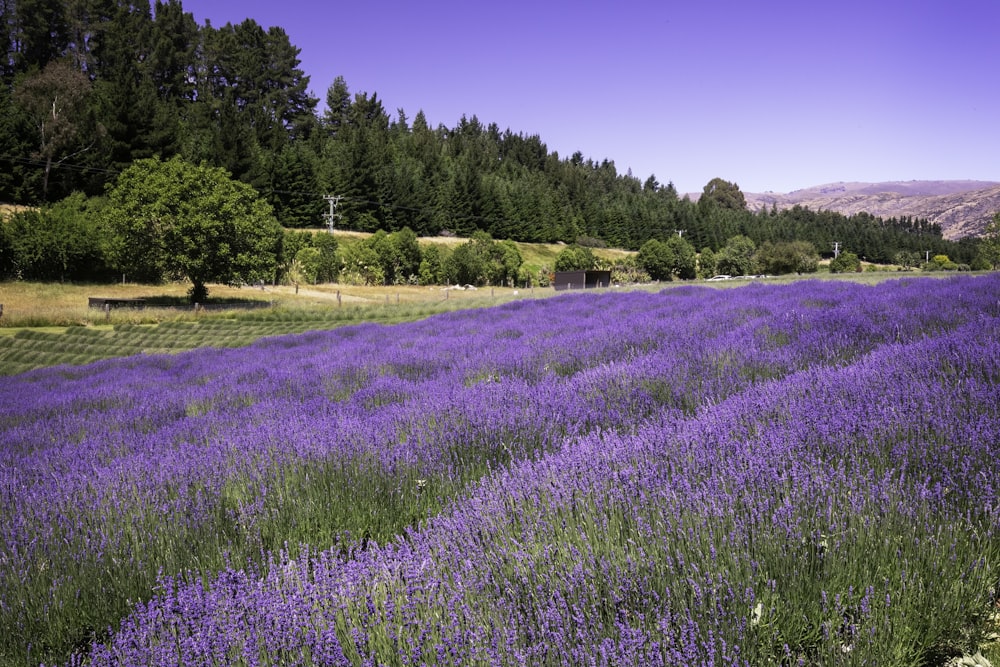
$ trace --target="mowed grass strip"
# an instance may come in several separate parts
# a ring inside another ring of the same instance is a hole
[[[366,322],[390,324],[419,319],[441,312],[495,305],[502,301],[524,297],[513,290],[498,288],[476,292],[443,292],[438,289],[412,286],[377,288],[344,288],[343,303],[337,297],[341,288],[314,289],[300,297],[285,288],[272,288],[269,293],[218,287],[211,288],[222,299],[268,300],[268,307],[245,310],[174,310],[152,307],[143,309],[115,308],[108,313],[86,307],[87,295],[127,298],[144,297],[155,291],[170,295],[184,286],[95,286],[5,283],[0,302],[7,302],[0,330],[0,377],[58,364],[83,364],[102,359],[140,354],[169,354],[202,347],[238,347],[248,345],[261,338],[307,332]]]
[[[439,287],[411,286],[365,287],[334,285],[311,286],[300,293],[288,286],[269,287],[267,291],[212,286],[212,296],[225,300],[265,301],[269,306],[247,310],[208,310],[149,308],[142,309],[116,308],[107,313],[86,307],[88,296],[140,298],[182,299],[187,284],[149,285],[67,285],[13,282],[0,284],[0,302],[6,305],[0,328],[0,377],[62,363],[83,364],[102,359],[140,354],[174,353],[201,347],[237,347],[250,344],[260,338],[307,332],[366,322],[390,324],[421,319],[437,313],[496,305],[505,301],[553,296],[551,288],[520,290],[496,287],[472,291],[446,291]],[[854,274],[842,279],[873,284],[895,274]],[[91,346],[86,349],[71,348],[77,354],[67,360],[58,353],[67,351],[66,344],[86,341]],[[659,290],[668,285],[660,284],[633,288]],[[737,286],[745,281],[734,281],[730,284],[710,283],[717,287]]]
[[[0,336],[0,375],[12,375],[34,369],[63,364],[83,364],[102,359],[139,354],[175,353],[203,347],[242,347],[264,337],[301,333],[312,330],[327,329],[362,321],[346,318],[342,320],[313,318],[307,320],[269,321],[260,322],[232,320],[218,321],[203,324],[194,322],[166,322],[154,325],[123,324],[111,329],[95,329],[85,326],[53,330],[21,329],[10,335]],[[372,318],[382,322],[391,318]],[[409,318],[403,317],[390,320],[401,321]]]

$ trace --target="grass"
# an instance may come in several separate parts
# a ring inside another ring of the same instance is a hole
[[[727,513],[719,517],[694,493],[633,506],[619,500],[619,489],[632,489],[652,471],[685,467],[685,451],[669,451],[637,460],[619,472],[632,483],[584,493],[571,505],[558,504],[543,485],[537,495],[511,503],[513,524],[488,537],[509,544],[559,545],[553,552],[527,551],[524,560],[492,561],[497,580],[510,584],[509,596],[524,601],[523,615],[535,614],[547,601],[534,598],[539,590],[561,590],[559,580],[581,563],[578,553],[636,585],[622,600],[611,604],[613,588],[571,589],[583,606],[596,612],[588,617],[612,631],[623,616],[652,633],[658,632],[652,594],[662,598],[671,590],[685,591],[694,576],[707,595],[677,601],[694,618],[724,613],[736,627],[760,601],[758,643],[778,656],[785,654],[789,663],[839,651],[847,640],[839,634],[843,619],[865,605],[875,605],[870,628],[889,617],[880,600],[893,600],[893,618],[905,623],[909,635],[940,639],[936,615],[962,620],[964,599],[951,570],[929,580],[918,596],[906,592],[908,563],[935,562],[945,565],[956,550],[963,555],[977,548],[973,535],[957,522],[940,525],[938,532],[919,532],[926,523],[873,505],[860,514],[865,530],[851,529],[850,539],[830,546],[829,556],[817,559],[815,543],[788,539],[765,512],[745,535]],[[471,481],[506,463],[489,446],[498,433],[490,432],[483,440],[464,441],[461,456],[447,474],[429,475],[410,465],[401,465],[389,476],[365,459],[327,460],[275,467],[250,466],[262,475],[234,475],[216,490],[218,502],[208,524],[179,525],[168,537],[156,529],[164,519],[139,486],[125,490],[131,511],[93,515],[88,522],[105,525],[104,534],[119,535],[110,562],[126,563],[144,539],[157,560],[147,571],[179,572],[195,561],[202,572],[244,565],[263,552],[275,553],[287,542],[296,561],[295,544],[346,544],[351,536],[381,543],[436,514]],[[15,597],[39,605],[27,615],[39,624],[31,633],[70,640],[72,647],[83,648],[91,636],[103,636],[106,618],[121,618],[153,584],[134,568],[122,568],[121,576],[105,577],[107,562],[92,556],[90,545],[66,532],[66,562],[38,561],[39,576],[28,577]],[[235,330],[249,336],[316,324],[315,311],[279,306],[265,311],[235,312],[155,323],[125,322],[113,325],[75,326],[45,331],[21,329],[15,337],[34,353],[58,346],[60,354],[77,355],[108,340],[146,345],[211,344]],[[711,565],[708,572],[736,573],[749,582],[760,576],[734,555],[748,534],[754,537],[760,560],[772,564],[768,575],[782,584],[758,599],[736,596],[707,574],[693,575],[673,565],[669,553],[681,553],[690,561]],[[416,303],[385,306],[374,291],[373,304],[337,308],[346,323],[356,316],[416,317],[431,306]],[[344,610],[345,629],[370,627],[369,601],[360,596]],[[826,530],[816,519],[824,508],[803,503],[788,523]],[[905,508],[915,504],[912,495],[892,486],[883,507]],[[221,406],[202,398],[187,402],[187,418],[204,416]],[[666,526],[671,522],[695,527],[689,544],[678,543]],[[59,587],[66,609],[46,609],[42,604],[49,587]],[[372,627],[373,643],[384,642],[390,654],[393,623]],[[385,587],[372,585],[371,596],[380,608],[394,602]],[[450,612],[445,604],[424,612],[427,627]],[[914,535],[920,539],[903,550],[885,536]],[[887,645],[876,664],[904,664]],[[826,590],[843,592],[843,599],[820,603]],[[487,626],[481,617],[463,617],[470,629]],[[803,563],[816,568],[815,577],[798,576]],[[61,579],[42,574],[42,569],[67,573]],[[476,610],[476,594],[469,588],[467,603]],[[872,594],[856,585],[874,580]],[[209,493],[205,488],[189,488],[184,493]],[[989,562],[996,562],[995,545],[990,545]],[[844,484],[858,496],[865,488]],[[869,570],[872,562],[885,565],[877,571]],[[926,541],[935,551],[916,546]],[[472,297],[462,305],[481,303]],[[962,626],[944,628],[956,634]],[[251,529],[244,516],[256,520]]]
[[[536,243],[514,242],[521,254],[524,268],[532,275],[536,275],[541,271],[553,271],[557,255],[568,246],[564,243]],[[591,248],[594,256],[601,259],[612,261],[635,255],[634,251],[612,248]],[[469,241],[465,238],[439,236],[437,237],[423,237],[418,240],[423,245],[437,245],[452,249],[456,246]],[[339,231],[336,234],[339,244],[350,245],[371,236],[371,233]]]
[[[353,286],[330,284],[307,286],[267,286],[263,289],[211,285],[209,308],[197,312],[185,301],[189,284],[180,282],[162,285],[120,284],[98,285],[15,281],[0,283],[0,377],[58,364],[85,364],[101,359],[134,354],[171,353],[201,347],[234,347],[246,345],[262,337],[304,332],[366,322],[393,323],[420,319],[436,313],[465,308],[487,307],[515,299],[554,296],[552,288],[513,289],[504,287],[486,287],[475,290],[454,290],[424,286]],[[874,284],[901,276],[894,272],[869,272],[854,274],[819,274],[766,278],[768,283],[783,283],[814,278]],[[527,264],[550,267],[562,246],[558,244],[520,244]],[[113,308],[110,312],[88,307],[88,297],[143,298],[154,305],[141,309]],[[748,278],[696,283],[724,289],[746,285]],[[693,284],[686,282],[629,286],[625,289],[657,291],[669,286]],[[89,346],[66,355],[67,336]],[[595,254],[608,256],[629,254],[616,249],[595,249]],[[433,242],[456,244],[463,239],[441,238]],[[927,275],[944,278],[954,274],[941,272]],[[361,233],[346,233],[346,238],[363,237]],[[259,306],[248,310],[245,305]]]
[[[0,303],[4,304],[0,323],[0,375],[10,375],[57,364],[82,364],[122,355],[171,353],[202,347],[233,347],[246,345],[262,337],[305,332],[365,322],[394,323],[419,319],[436,313],[463,308],[491,306],[511,299],[553,294],[552,289],[520,290],[487,287],[477,290],[452,290],[415,286],[382,287],[325,285],[303,287],[279,286],[262,289],[212,286],[208,307],[197,312],[185,302],[187,283],[151,286],[131,284],[95,285],[19,282],[0,283]],[[143,298],[168,307],[112,308],[109,312],[87,307],[89,296],[113,298]]]

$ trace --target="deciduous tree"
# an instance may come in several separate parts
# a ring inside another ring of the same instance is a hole
[[[991,221],[984,230],[980,244],[980,252],[982,256],[992,267],[995,271],[1000,265],[1000,211],[993,216]]]
[[[637,263],[642,268],[655,280],[672,280],[673,252],[664,242],[657,239],[651,239],[642,245],[638,252]]]
[[[571,245],[561,250],[556,257],[554,267],[556,271],[565,271],[588,270],[594,268],[595,260],[593,253],[589,248],[577,245]]]
[[[737,276],[754,274],[755,264],[754,258],[756,247],[752,239],[742,235],[738,235],[729,239],[724,247],[716,254],[716,270],[723,274]]]
[[[860,259],[857,254],[849,251],[845,251],[840,253],[830,262],[829,269],[831,273],[843,273],[856,272],[860,271],[861,264]]]
[[[667,247],[670,249],[672,256],[672,263],[671,270],[672,276],[685,280],[695,279],[696,275],[697,259],[695,248],[680,235],[670,236],[666,242]]]
[[[32,120],[36,130],[36,156],[44,161],[43,200],[48,197],[49,181],[52,168],[65,160],[89,149],[94,145],[94,136],[100,132],[87,108],[87,100],[91,87],[89,79],[68,60],[58,60],[50,63],[37,74],[23,79],[15,88],[14,99]]]
[[[710,247],[705,247],[701,250],[698,259],[699,274],[704,278],[709,278],[716,275],[716,266],[717,262],[715,254]]]
[[[29,280],[96,280],[107,279],[110,273],[104,259],[104,238],[95,213],[100,205],[98,201],[88,199],[79,192],[59,202],[39,209],[27,209],[13,214],[9,223],[0,223],[6,229],[11,253],[10,259],[12,272],[19,278]]]
[[[207,298],[207,282],[235,285],[272,279],[275,270],[276,256],[282,233],[270,207],[249,185],[233,180],[224,169],[193,165],[178,158],[165,161],[154,158],[138,161],[122,173],[111,191],[104,217],[113,233],[112,255],[119,269],[147,279],[183,276],[193,283],[190,295],[196,303]]]
[[[793,273],[813,273],[818,270],[819,256],[814,246],[806,241],[792,241],[790,242],[765,242],[758,248],[755,257],[759,269],[764,273],[778,275]]]

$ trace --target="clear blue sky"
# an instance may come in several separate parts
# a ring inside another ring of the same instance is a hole
[[[392,117],[400,107],[411,120],[422,109],[430,125],[454,126],[463,114],[517,133],[536,134],[564,159],[579,149],[586,158],[614,160],[619,172],[673,182],[680,192],[699,192],[713,176],[736,182],[746,192],[783,192],[836,181],[971,179],[1000,181],[1000,0],[768,0],[510,1],[499,3],[451,0],[431,1],[181,0],[200,25],[209,20],[216,27],[252,18],[264,27],[284,27],[321,104],[336,75],[344,76],[351,92],[377,93]]]

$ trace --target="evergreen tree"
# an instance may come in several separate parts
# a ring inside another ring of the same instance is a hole
[[[0,201],[22,203],[34,203],[40,200],[42,191],[42,180],[45,175],[44,170],[36,167],[36,158],[30,157],[38,151],[39,143],[36,134],[37,126],[28,113],[16,102],[10,89],[5,86],[0,86]]]
[[[317,173],[317,159],[307,142],[299,141],[286,145],[273,159],[274,165],[271,171],[268,198],[275,210],[275,215],[284,227],[299,227],[316,226],[322,224],[327,205],[320,196]]]
[[[351,105],[351,99],[348,86],[343,76],[337,76],[326,92],[326,106],[322,126],[330,138],[337,138],[340,131],[348,124]]]
[[[5,39],[7,50],[5,78],[8,84],[16,74],[42,70],[49,64],[63,57],[70,43],[70,29],[65,2],[53,0],[7,0],[0,5],[4,30],[10,30]]]
[[[0,0],[0,48],[4,54],[0,62],[0,87],[7,90],[12,84],[16,75],[15,46],[17,42],[17,35],[14,29],[16,25],[16,9],[18,4],[16,0]]]
[[[198,27],[190,13],[185,13],[179,0],[156,0],[150,36],[149,70],[160,99],[178,104],[188,103],[195,99],[195,87],[194,82],[197,70]]]
[[[327,174],[324,180],[328,190],[344,196],[343,215],[364,231],[374,231],[383,225],[386,216],[381,204],[389,204],[382,196],[387,187],[391,159],[388,147],[388,118],[377,95],[370,96],[366,93],[357,93],[348,111],[346,124],[339,127],[335,138],[328,142],[323,158],[327,166]]]
[[[715,208],[737,211],[745,211],[747,206],[745,198],[737,185],[719,178],[713,178],[704,188],[699,201],[699,207],[706,211]]]
[[[253,130],[258,145],[272,151],[279,151],[306,123],[306,118],[311,115],[318,101],[307,92],[309,79],[299,67],[299,49],[291,44],[285,31],[277,26],[266,31],[251,18],[235,26],[228,24],[219,30],[214,37],[220,42],[215,51],[217,73],[228,85],[223,98],[236,106],[245,116],[245,121]]]

